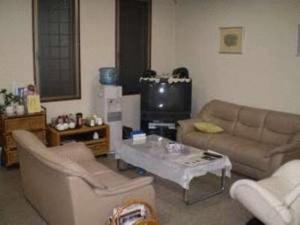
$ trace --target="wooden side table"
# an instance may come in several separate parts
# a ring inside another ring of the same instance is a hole
[[[91,127],[85,125],[80,128],[71,129],[63,131],[59,131],[49,125],[47,131],[47,139],[49,146],[56,146],[61,145],[65,143],[72,142],[78,142],[76,141],[84,142],[93,152],[95,156],[106,154],[109,152],[109,126],[104,124],[104,125],[97,126]],[[93,139],[94,132],[98,132],[99,139]]]
[[[28,130],[36,134],[39,139],[46,143],[46,113],[43,111],[39,113],[30,114],[26,114],[21,116],[7,116],[4,114],[0,114],[0,144],[2,147],[2,165],[9,166],[18,163],[18,154],[15,141],[12,136],[12,131],[14,130],[21,129]]]

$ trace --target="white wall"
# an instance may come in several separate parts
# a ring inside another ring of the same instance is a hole
[[[81,56],[81,78],[82,100],[75,100],[47,103],[42,105],[47,106],[48,119],[61,113],[76,112],[80,111],[86,114],[94,113],[95,109],[94,105],[95,97],[95,86],[98,82],[98,68],[106,66],[115,66],[115,0],[85,0],[80,2]],[[0,28],[1,32],[0,39],[0,88],[11,88],[12,81],[16,81],[18,85],[25,85],[29,83],[33,83],[33,60],[32,37],[32,13],[31,0],[0,0]],[[173,0],[153,0],[152,47],[152,68],[162,72],[166,72],[170,71],[174,64],[175,39],[174,22],[174,4]],[[124,108],[124,124],[135,128],[139,128],[140,113],[139,96],[129,96],[124,98],[123,104]]]
[[[33,69],[32,46],[32,37],[31,28],[32,24],[31,17],[31,0],[0,0],[0,74],[0,88],[11,88],[12,81],[17,81],[22,84],[25,83],[33,82]]]
[[[300,57],[296,57],[297,27],[300,22],[300,0],[254,0],[250,1],[238,0],[225,1],[221,0],[153,0],[152,37],[152,68],[160,73],[168,73],[175,67],[183,65],[189,68],[193,81],[193,112],[198,111],[203,104],[211,99],[216,98],[248,105],[269,108],[291,112],[300,113],[300,105],[298,100],[300,77]],[[44,104],[48,110],[48,117],[54,116],[61,113],[81,111],[85,113],[93,113],[95,97],[94,88],[98,81],[98,67],[115,65],[115,9],[114,0],[86,0],[81,2],[81,72],[82,100],[56,102]],[[10,88],[13,81],[21,85],[33,82],[33,72],[31,0],[0,0],[0,78],[1,82],[0,87]],[[242,55],[219,54],[219,28],[225,26],[243,26],[245,30],[245,36]],[[139,128],[140,113],[139,96],[128,96],[123,99],[124,112],[123,116],[125,125]]]
[[[215,0],[211,1],[205,0],[179,0],[176,13],[176,65],[184,65],[189,68],[193,81],[193,111],[197,113],[203,104],[212,99],[216,98],[248,105],[292,112],[300,114],[299,94],[300,74],[300,57],[296,57],[297,41],[297,28],[300,23],[300,0],[253,0],[249,1],[241,0]],[[229,27],[231,26],[242,26],[245,30],[242,55],[226,54],[219,54],[219,27]]]

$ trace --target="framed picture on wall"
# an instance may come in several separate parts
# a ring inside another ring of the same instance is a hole
[[[298,44],[297,42],[297,56],[300,57],[300,23],[298,26],[298,32],[297,36],[298,34],[297,40]]]
[[[219,53],[236,54],[242,54],[242,47],[243,31],[243,27],[220,27],[220,48]]]

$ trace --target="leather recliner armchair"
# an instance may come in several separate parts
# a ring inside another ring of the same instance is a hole
[[[300,225],[300,160],[294,160],[285,164],[281,167],[270,177],[257,182],[252,180],[244,179],[238,181],[233,184],[230,191],[230,194],[232,198],[237,200],[257,218],[266,225]]]

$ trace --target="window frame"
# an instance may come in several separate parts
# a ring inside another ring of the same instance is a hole
[[[73,0],[75,8],[74,22],[73,27],[74,25],[74,41],[73,46],[75,62],[73,66],[75,71],[74,75],[76,83],[75,85],[76,93],[73,95],[67,96],[41,97],[41,102],[52,102],[57,101],[76,100],[81,99],[81,72],[80,43],[80,0]],[[39,60],[38,56],[39,52],[38,27],[38,0],[32,0],[32,24],[33,46],[33,57],[34,79],[34,83],[40,91],[39,72]]]
[[[119,70],[120,66],[120,22],[119,24],[120,18],[120,1],[123,1],[121,0],[115,0],[115,62],[117,70]],[[152,0],[149,0],[148,15],[148,26],[147,45],[147,64],[146,69],[149,70],[151,69],[152,46],[152,4],[153,4]],[[123,94],[124,96],[131,95],[136,95],[141,93],[138,91],[127,91],[125,95],[123,89]],[[118,84],[122,86],[122,82]],[[123,75],[118,75],[121,76]]]

